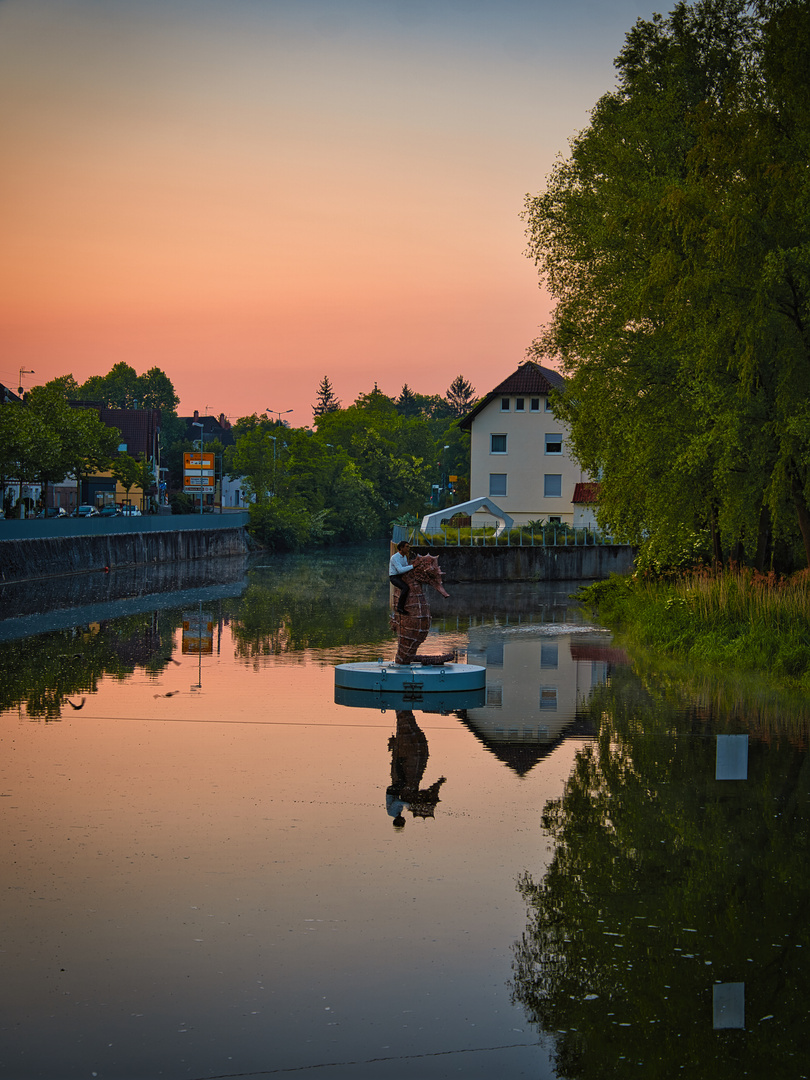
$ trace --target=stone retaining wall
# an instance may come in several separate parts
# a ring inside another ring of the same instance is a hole
[[[78,536],[55,536],[0,540],[0,581],[6,582],[32,580],[71,574],[97,572],[153,563],[175,562],[246,554],[248,550],[247,534],[243,527],[186,529],[145,532],[112,532]]]
[[[597,545],[593,546],[477,547],[420,547],[411,549],[420,554],[438,555],[446,582],[493,582],[598,580],[606,578],[612,573],[627,573],[633,569],[636,549],[628,545]]]

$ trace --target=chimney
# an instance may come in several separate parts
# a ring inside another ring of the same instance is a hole
[[[195,409],[194,412],[193,416],[193,420],[199,420],[199,414],[197,409]]]

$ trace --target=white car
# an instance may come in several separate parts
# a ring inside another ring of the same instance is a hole
[[[142,516],[140,511],[136,506],[126,505],[122,507],[120,512],[122,516]]]

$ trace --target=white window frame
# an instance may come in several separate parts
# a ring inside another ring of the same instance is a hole
[[[525,398],[521,397],[517,397],[515,400],[515,412],[525,412]]]
[[[508,437],[506,433],[490,433],[490,455],[496,455],[503,456],[508,453]],[[503,450],[496,450],[494,446],[494,439],[503,439]]]
[[[540,412],[540,397],[532,397],[530,400],[530,412]]]
[[[501,412],[510,412],[510,397],[501,397]]]
[[[545,398],[545,411],[547,412],[551,412],[553,411],[548,397],[547,395]]]
[[[545,447],[544,451],[546,456],[562,456],[563,452],[563,438],[562,433],[546,433],[544,441]],[[553,443],[559,442],[559,450],[553,450],[549,449],[550,440]]]

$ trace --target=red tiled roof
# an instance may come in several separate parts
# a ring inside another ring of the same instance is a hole
[[[564,378],[553,370],[541,367],[532,361],[527,361],[519,366],[517,370],[490,392],[494,395],[515,394],[548,394],[552,388],[561,388],[564,384]]]
[[[582,482],[576,484],[575,487],[572,502],[576,504],[595,504],[599,502],[599,492],[600,486],[599,482]]]
[[[469,429],[475,416],[496,397],[507,395],[546,395],[553,389],[558,389],[564,386],[565,380],[558,372],[543,367],[533,361],[525,361],[509,376],[483,397],[476,405],[460,422],[459,426],[463,429]]]

